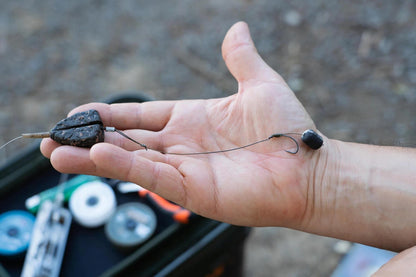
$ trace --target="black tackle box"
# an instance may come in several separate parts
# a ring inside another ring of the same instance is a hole
[[[188,224],[182,224],[174,221],[171,215],[160,211],[153,203],[135,194],[121,194],[116,192],[117,204],[128,202],[141,202],[152,208],[156,212],[158,222],[155,233],[147,241],[128,251],[121,250],[110,243],[105,235],[104,227],[86,228],[81,226],[73,220],[70,229],[60,272],[60,276],[242,276],[243,254],[245,241],[250,231],[248,227],[239,227],[197,216],[193,216]],[[54,170],[47,159],[42,156],[37,143],[19,153],[0,168],[0,214],[14,210],[25,210],[25,200],[31,196],[57,185],[61,174]],[[24,261],[24,256],[11,258],[0,256],[0,276],[20,276]],[[146,94],[135,93],[122,95],[105,102],[111,103],[152,101]]]

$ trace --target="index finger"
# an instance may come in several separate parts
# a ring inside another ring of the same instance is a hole
[[[136,103],[106,104],[104,103],[91,103],[80,106],[72,110],[69,114],[70,115],[91,109],[94,109],[98,111],[105,127],[114,127],[121,130],[132,129],[141,129],[153,131],[160,131],[165,127],[169,120],[174,106],[176,102],[174,101],[148,101],[150,102]]]

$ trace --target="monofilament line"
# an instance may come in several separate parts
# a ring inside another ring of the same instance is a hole
[[[223,150],[210,151],[202,152],[180,153],[176,153],[166,152],[168,153],[160,152],[164,154],[177,155],[181,155],[185,156],[190,155],[199,155],[212,154],[229,152],[242,149],[247,148],[254,145],[265,142],[273,138],[284,137],[285,137],[291,140],[295,143],[296,147],[297,148],[293,151],[286,150],[284,151],[291,154],[295,154],[298,153],[300,147],[296,139],[291,136],[287,134],[281,134],[277,133],[272,135],[265,139],[258,141],[242,146]],[[296,133],[291,133],[294,134]]]
[[[19,136],[7,142],[1,146],[0,145],[0,150],[7,146],[9,144],[19,139],[23,138],[23,136]]]
[[[299,149],[299,145],[297,141],[291,136],[288,134],[279,134],[281,133],[274,134],[265,139],[248,144],[243,146],[231,148],[230,149],[210,151],[200,152],[179,153],[175,152],[167,152],[159,151],[154,149],[148,148],[145,144],[141,143],[130,137],[128,135],[114,127],[105,127],[104,131],[111,132],[115,132],[121,135],[131,141],[145,148],[145,150],[151,149],[152,150],[159,152],[163,154],[178,155],[186,156],[199,155],[203,155],[221,153],[229,152],[246,148],[253,146],[257,144],[265,142],[273,138],[284,137],[291,139],[295,144],[296,146],[296,150],[294,151],[284,150],[288,153],[292,154],[296,154],[297,153]],[[292,134],[297,134],[295,133],[289,133]]]
[[[163,154],[178,155],[199,155],[210,154],[223,153],[237,150],[249,147],[260,143],[268,141],[271,138],[267,138],[244,146],[232,148],[224,150],[208,151],[204,152],[200,152],[182,153],[174,153],[168,152]]]
[[[292,154],[296,154],[299,150],[299,145],[297,141],[293,137],[288,134],[283,134],[277,133],[272,135],[265,139],[260,140],[243,146],[231,148],[230,149],[210,151],[200,152],[179,153],[175,152],[164,152],[149,148],[144,144],[137,141],[127,135],[123,132],[113,127],[107,127],[106,126],[105,131],[112,132],[116,132],[131,141],[145,148],[145,150],[151,149],[152,150],[162,153],[162,154],[179,155],[185,156],[200,155],[212,154],[229,152],[246,148],[250,147],[257,144],[265,142],[273,138],[284,137],[285,137],[293,141],[297,148],[294,151],[284,150],[288,153]],[[292,134],[297,134],[295,133],[289,133]]]

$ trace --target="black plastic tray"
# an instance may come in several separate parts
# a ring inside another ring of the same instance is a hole
[[[61,270],[61,276],[166,276],[203,276],[214,272],[218,276],[241,276],[244,242],[249,232],[249,228],[234,226],[197,216],[193,217],[190,223],[185,225],[177,223],[170,218],[167,214],[159,212],[151,203],[145,202],[155,210],[158,220],[158,226],[154,235],[147,241],[129,253],[116,248],[106,239],[103,227],[91,229],[83,228],[75,222],[72,222]],[[48,160],[39,153],[39,143],[36,143],[11,159],[7,164],[0,168],[0,213],[15,209],[24,210],[25,199],[48,188],[55,186],[58,182],[60,174],[53,169]],[[0,275],[19,276],[22,268],[24,259],[5,259],[0,257]],[[141,94],[129,94],[105,101],[109,103],[126,102],[142,102],[151,100],[148,96]],[[116,192],[118,204],[135,201],[146,201],[139,198],[136,194],[122,195]]]

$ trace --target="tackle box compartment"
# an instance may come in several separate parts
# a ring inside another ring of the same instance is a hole
[[[123,251],[112,245],[105,235],[104,227],[93,228],[89,229],[81,226],[73,220],[70,229],[67,243],[62,263],[60,276],[241,276],[243,269],[243,256],[245,241],[250,231],[248,227],[235,226],[194,215],[188,224],[180,224],[173,220],[171,216],[158,210],[151,202],[147,202],[136,194],[123,195],[115,190],[118,204],[129,202],[141,202],[150,206],[156,212],[158,224],[155,232],[151,238],[133,250]],[[57,185],[59,181],[60,175],[50,164],[49,160],[43,157],[39,150],[39,143],[35,143],[12,158],[0,168],[0,214],[13,210],[25,210],[25,200],[31,196]],[[20,276],[24,261],[24,257],[0,257],[0,276]],[[152,101],[146,94],[136,93],[119,96],[104,102],[111,103]]]

